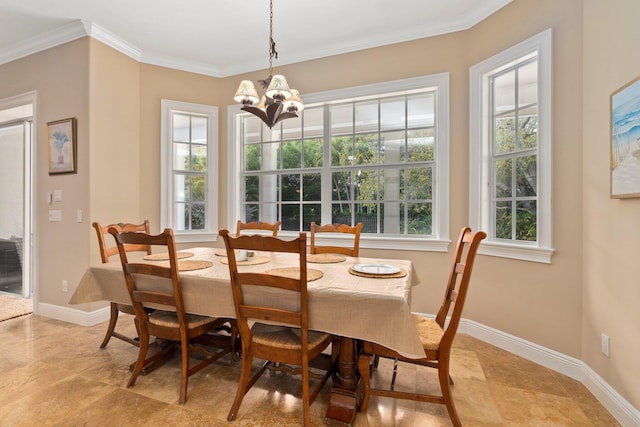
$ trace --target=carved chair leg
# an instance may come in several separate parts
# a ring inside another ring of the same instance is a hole
[[[186,340],[182,340],[181,347],[181,358],[182,356],[181,365],[181,380],[180,393],[179,404],[184,404],[186,401],[188,384],[189,370],[189,343],[188,339]]]
[[[118,312],[117,303],[111,302],[110,305],[110,317],[108,327],[104,338],[102,344],[101,342],[100,348],[105,348],[107,345],[115,329],[116,324],[118,319]]]
[[[251,373],[252,357],[247,348],[247,351],[243,351],[242,357],[241,374],[235,398],[227,417],[227,421],[233,421],[237,415],[244,396],[247,392]]]
[[[439,363],[438,373],[441,390],[444,402],[445,405],[451,420],[454,427],[461,427],[462,425],[453,402],[451,387],[452,382],[449,373],[449,360],[441,360]]]
[[[137,378],[145,365],[146,356],[148,351],[149,345],[149,335],[145,329],[141,330],[139,352],[137,361],[134,369],[130,379],[127,385],[127,388],[132,387],[135,383]]]

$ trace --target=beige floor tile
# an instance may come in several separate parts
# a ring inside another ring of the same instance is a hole
[[[245,397],[236,420],[228,424],[226,417],[235,396],[240,370],[239,363],[227,356],[190,377],[186,405],[179,405],[180,357],[176,355],[157,370],[139,378],[134,386],[127,389],[126,384],[130,376],[129,365],[137,358],[138,348],[113,337],[105,350],[99,348],[106,330],[106,323],[89,328],[32,315],[0,323],[3,345],[0,349],[0,397],[0,427],[44,425],[65,426],[232,426],[243,427],[300,426],[302,418],[300,378],[287,375],[265,373]],[[459,334],[454,344],[451,373],[454,382],[453,395],[463,426],[615,426],[619,424],[581,383],[466,335]],[[367,410],[356,415],[354,427],[421,426],[451,426],[445,405],[391,399],[372,396]],[[424,393],[440,393],[436,370],[400,363],[395,388]],[[330,380],[311,407],[313,426],[323,426],[332,384]],[[372,378],[374,384],[387,387],[391,380],[394,361],[382,359]],[[116,329],[133,337],[135,330],[131,315],[121,315]]]

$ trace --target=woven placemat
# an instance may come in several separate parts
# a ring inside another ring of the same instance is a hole
[[[190,271],[209,268],[209,267],[213,266],[213,262],[205,260],[182,260],[178,262],[178,271]],[[161,265],[165,267],[169,267],[169,263],[170,262],[166,261],[159,265]]]
[[[346,257],[342,255],[326,253],[327,254],[307,254],[307,262],[312,263],[339,263],[345,261]]]
[[[265,273],[284,277],[298,279],[300,276],[300,271],[299,267],[286,267],[282,268],[277,268],[268,270],[263,273]],[[323,277],[323,272],[318,270],[312,269],[307,269],[307,282],[317,280]]]
[[[357,276],[371,278],[379,278],[383,279],[394,278],[399,278],[407,276],[407,271],[403,269],[396,273],[390,274],[385,274],[365,273],[356,271],[350,266],[348,270],[350,274]]]
[[[227,254],[226,249],[221,249],[223,250],[217,250],[215,253],[216,256],[220,256],[227,257]]]
[[[169,259],[168,253],[157,253],[159,254],[154,254],[148,255],[143,258],[144,260],[155,261],[164,261]],[[176,255],[177,255],[177,259],[182,259],[192,257],[194,254],[190,252],[177,252]]]
[[[238,266],[257,265],[266,263],[271,261],[271,258],[266,256],[254,256],[253,258],[249,260],[239,261],[236,262]],[[225,257],[221,259],[221,263],[223,264],[227,264],[228,266],[228,259],[229,258]]]

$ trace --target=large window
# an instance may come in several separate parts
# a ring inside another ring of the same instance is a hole
[[[217,107],[162,100],[162,132],[161,203],[162,207],[161,218],[162,227],[173,228],[177,241],[198,241],[208,239],[218,231],[217,218],[217,140]]]
[[[283,233],[308,230],[312,221],[323,224],[330,223],[363,224],[362,245],[372,247],[432,248],[446,251],[448,229],[448,74],[420,78],[305,96],[306,107],[298,119],[287,119],[270,129],[254,116],[237,110],[231,114],[233,134],[231,151],[237,154],[236,190],[231,196],[240,195],[238,200],[231,201],[237,210],[230,215],[231,222],[237,218],[247,221],[281,221]]]
[[[551,250],[551,133],[550,129],[551,105],[551,34],[549,30],[471,68],[471,88],[470,183],[470,222],[472,227],[487,231],[488,236],[479,253],[550,263]]]

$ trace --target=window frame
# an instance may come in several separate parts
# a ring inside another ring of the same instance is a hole
[[[544,263],[550,263],[554,250],[552,246],[553,227],[552,208],[552,51],[552,30],[548,29],[471,67],[469,72],[470,86],[470,121],[469,150],[470,156],[469,191],[469,221],[470,227],[487,231],[488,237],[478,249],[479,254]],[[518,63],[531,54],[536,54],[538,63],[538,95],[537,194],[537,242],[520,241],[513,242],[492,238],[495,234],[491,206],[492,195],[495,186],[493,182],[490,150],[491,138],[490,82],[490,77]]]
[[[173,227],[176,243],[206,242],[216,241],[218,233],[218,211],[217,207],[218,189],[218,107],[209,105],[199,104],[162,99],[161,104],[161,163],[160,196],[161,214],[160,223],[161,229]],[[205,228],[200,230],[178,230],[174,229],[173,206],[174,202],[172,182],[173,176],[172,117],[173,113],[181,113],[205,116],[209,124],[207,131],[207,166],[206,179],[207,191],[205,197]]]
[[[306,105],[322,104],[369,96],[381,96],[388,93],[412,90],[427,87],[437,87],[436,107],[438,113],[436,117],[436,144],[435,157],[436,171],[434,178],[433,200],[434,204],[433,235],[427,238],[423,235],[395,236],[391,237],[382,235],[361,235],[360,248],[391,249],[448,252],[449,240],[449,136],[449,73],[438,74],[327,91],[303,95]],[[241,216],[241,202],[236,196],[241,192],[241,143],[238,130],[240,129],[240,116],[246,113],[241,110],[241,105],[228,105],[228,153],[229,157],[228,206],[227,216],[229,229],[234,229],[236,220]],[[297,235],[297,232],[281,231],[279,235]],[[339,243],[340,237],[330,238],[328,242],[334,239]],[[325,160],[322,167],[328,167]]]

